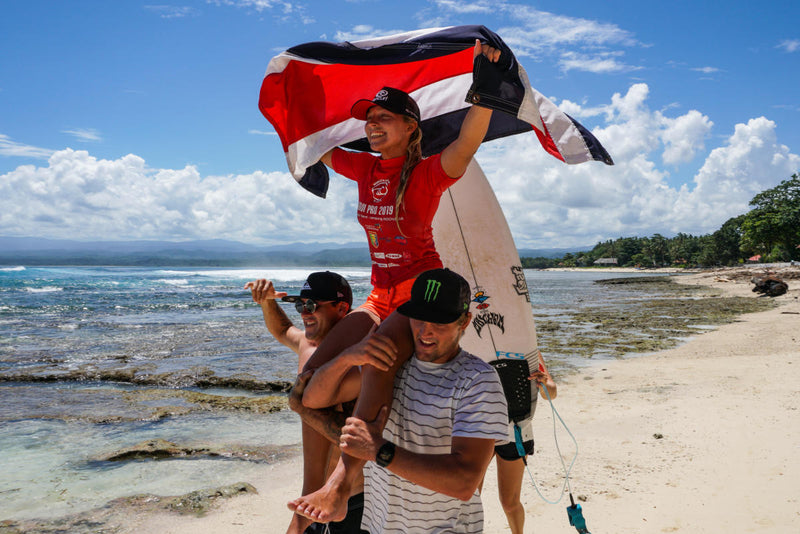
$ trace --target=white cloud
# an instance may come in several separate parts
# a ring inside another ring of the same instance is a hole
[[[780,42],[777,48],[783,49],[785,52],[792,53],[800,50],[800,39],[788,39]]]
[[[697,109],[678,114],[674,107],[654,111],[648,106],[649,90],[647,84],[634,84],[623,94],[614,94],[607,103],[580,104],[564,101],[561,107],[586,125],[597,124],[593,131],[614,158],[614,167],[592,162],[568,167],[542,150],[534,134],[520,135],[484,144],[477,157],[494,188],[519,247],[591,245],[601,240],[624,236],[685,233],[704,234],[717,230],[728,218],[747,212],[748,203],[757,192],[773,187],[800,169],[800,157],[778,142],[775,123],[761,116],[737,125],[721,145],[705,151],[714,123]],[[328,199],[322,200],[301,189],[286,172],[258,172],[242,175],[202,176],[194,165],[179,169],[152,169],[138,156],[130,155],[114,160],[95,159],[87,152],[68,149],[53,153],[46,166],[24,165],[0,177],[0,234],[99,240],[221,238],[264,244],[297,241],[363,241],[363,232],[356,222],[356,189],[351,181],[332,175]],[[691,184],[672,186],[670,172],[680,172],[689,161],[699,168]]]
[[[47,158],[53,154],[53,150],[46,149],[29,145],[25,145],[12,140],[9,136],[0,133],[0,155],[5,156],[27,157],[34,158]]]
[[[273,136],[278,136],[277,132],[273,131],[266,131],[255,129],[251,129],[247,131],[250,134],[256,135]]]
[[[574,52],[564,52],[558,62],[562,72],[567,72],[571,70],[578,70],[596,73],[608,73],[627,72],[639,69],[638,68],[619,62],[617,58],[623,56],[622,52],[603,52],[591,54],[578,53]]]
[[[378,38],[401,33],[405,30],[384,30],[376,28],[370,25],[365,25],[364,24],[354,26],[353,28],[347,31],[337,31],[333,39],[337,42],[342,42],[346,41],[350,42]]]
[[[102,141],[102,137],[98,131],[94,129],[89,128],[87,129],[76,129],[64,130],[61,132],[70,135],[80,141],[85,142],[97,142]]]
[[[706,74],[712,74],[716,73],[720,71],[720,69],[715,67],[706,66],[704,67],[699,67],[690,69],[693,71],[700,72]]]
[[[266,9],[270,9],[276,5],[282,5],[282,2],[278,2],[273,0],[207,0],[211,3],[218,5],[253,9],[260,12]]]
[[[704,140],[710,133],[713,123],[708,118],[695,110],[691,110],[686,114],[674,119],[664,117],[658,112],[654,116],[661,116],[664,128],[661,138],[664,144],[664,150],[662,157],[664,163],[673,165],[690,162],[698,152],[704,149]]]
[[[191,16],[195,16],[199,13],[195,8],[187,6],[163,5],[145,5],[144,8],[157,14],[162,18],[166,19],[181,18]]]
[[[641,45],[631,33],[614,24],[604,23],[588,19],[564,16],[538,10],[522,3],[499,1],[486,3],[458,0],[432,0],[432,9],[424,9],[417,17],[425,25],[446,26],[459,23],[453,21],[453,17],[478,15],[488,13],[502,15],[513,23],[508,26],[494,29],[518,57],[531,57],[539,59],[545,55],[556,56],[563,71],[576,70],[598,73],[616,73],[637,70],[641,67],[628,64],[622,60],[623,51],[615,48]],[[337,31],[335,39],[351,41],[400,33],[400,30],[384,30],[366,25],[359,25],[350,30]]]
[[[778,184],[800,168],[800,157],[776,141],[774,123],[762,117],[738,125],[724,146],[712,150],[694,179],[695,187],[674,187],[669,184],[669,173],[657,165],[658,155],[666,163],[675,165],[692,160],[701,151],[713,125],[709,118],[694,110],[673,118],[647,107],[648,86],[636,83],[625,95],[615,94],[604,110],[605,124],[592,130],[616,161],[611,167],[594,162],[568,167],[543,152],[533,134],[526,134],[484,144],[477,157],[490,180],[503,208],[518,246],[589,245],[601,240],[624,236],[685,233],[703,234],[715,231],[727,219],[747,211],[749,200],[758,192]],[[583,121],[580,105],[569,103],[570,114]],[[598,118],[597,108],[591,108],[590,115]]]
[[[220,6],[230,6],[253,11],[259,15],[266,10],[273,10],[281,13],[280,20],[285,21],[295,18],[304,24],[311,24],[315,22],[315,19],[307,13],[307,9],[304,5],[290,2],[283,0],[206,0],[210,3]]]
[[[332,176],[328,199],[320,199],[302,189],[289,174],[280,172],[202,177],[193,165],[180,169],[149,169],[142,158],[131,154],[115,160],[99,160],[82,151],[67,149],[52,154],[46,167],[22,166],[0,177],[0,235],[32,236],[81,239],[161,239],[224,238],[253,243],[277,243],[295,240],[356,241],[363,239],[363,232],[356,222],[356,192],[351,181]]]
[[[456,0],[433,0],[437,10],[444,11],[451,13],[461,14],[492,13],[494,6],[487,4],[481,4],[474,2],[464,2]]]

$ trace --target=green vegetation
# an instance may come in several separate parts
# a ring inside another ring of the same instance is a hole
[[[578,267],[593,266],[600,258],[616,258],[616,265],[630,267],[651,267],[674,266],[678,267],[732,265],[743,263],[750,257],[759,256],[761,262],[774,262],[800,260],[800,176],[796,173],[775,187],[757,194],[750,202],[751,212],[727,220],[718,231],[708,235],[697,236],[681,233],[671,239],[655,233],[652,237],[629,237],[598,243],[591,251],[566,254],[562,259],[538,258],[521,258],[523,268]]]

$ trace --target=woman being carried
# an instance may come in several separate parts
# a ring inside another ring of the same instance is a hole
[[[381,406],[390,404],[394,374],[411,354],[413,345],[407,319],[392,311],[410,298],[410,290],[416,276],[427,270],[443,266],[434,246],[431,223],[443,192],[463,175],[487,132],[492,113],[491,109],[472,106],[465,116],[458,137],[439,154],[421,159],[420,109],[409,95],[397,89],[385,87],[371,100],[358,100],[350,111],[356,119],[366,120],[365,133],[372,150],[379,153],[380,157],[333,148],[320,159],[338,173],[358,182],[359,195],[358,218],[368,235],[372,260],[372,292],[365,303],[339,322],[307,363],[306,370],[317,369],[330,362],[339,377],[361,371],[361,382],[322,379],[313,376],[304,393],[303,404],[312,408],[326,407],[359,396],[353,416],[370,421],[375,418]],[[349,488],[363,465],[363,461],[343,455],[335,471],[321,489],[289,503],[289,508],[301,515],[322,522],[341,520],[345,516]],[[356,359],[345,353],[334,364],[333,359],[349,347],[361,341],[379,321],[384,321],[379,330],[381,342],[390,344],[395,358],[391,363],[375,356]],[[483,54],[492,62],[497,63],[501,51],[476,41],[473,57]],[[317,444],[304,442],[304,455],[327,453],[327,441],[322,437]],[[362,384],[351,392],[330,386],[339,383]],[[314,489],[304,486],[304,493]]]

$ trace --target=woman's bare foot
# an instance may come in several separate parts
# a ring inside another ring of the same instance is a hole
[[[334,473],[324,486],[315,492],[291,501],[287,505],[290,510],[314,521],[325,523],[333,521],[341,521],[347,516],[347,503],[350,492],[345,483]]]

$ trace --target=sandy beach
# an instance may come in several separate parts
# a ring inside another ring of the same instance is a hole
[[[560,380],[556,408],[578,441],[579,454],[571,475],[572,494],[581,502],[589,530],[594,533],[638,533],[671,532],[708,533],[732,532],[796,533],[800,522],[800,497],[795,493],[800,479],[800,387],[800,281],[789,280],[790,292],[775,299],[779,306],[766,312],[744,315],[735,322],[696,337],[677,348],[651,355],[602,363]],[[284,503],[299,494],[301,462],[297,459],[264,468],[263,477],[249,481],[259,491],[228,500],[202,518],[162,513],[135,513],[125,521],[131,531],[142,533],[283,533],[291,515]],[[540,402],[535,422],[536,454],[528,464],[545,497],[556,498],[564,478],[555,448],[549,405]],[[523,502],[526,508],[526,532],[573,532],[564,509],[570,503],[566,496],[557,506],[542,502],[528,479],[523,485]],[[716,287],[727,294],[763,298],[752,292],[749,277],[731,277],[729,271],[697,273],[679,278],[680,282]],[[498,497],[493,465],[484,486],[485,533],[508,532]],[[567,435],[560,430],[557,437],[567,463],[576,449]]]

